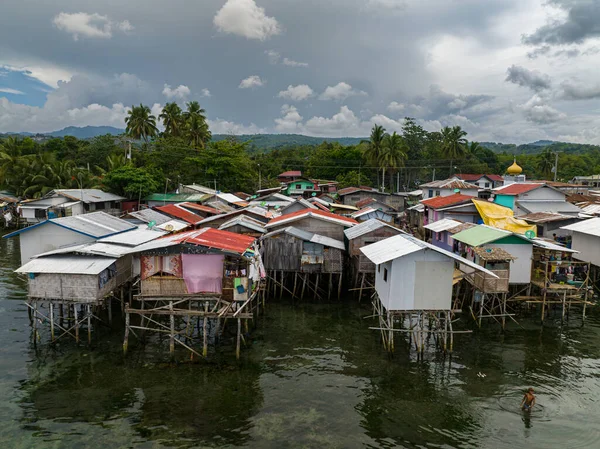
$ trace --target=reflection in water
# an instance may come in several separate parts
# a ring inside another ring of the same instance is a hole
[[[118,323],[90,348],[66,339],[54,347],[42,345],[35,349],[31,346],[27,313],[23,303],[25,283],[11,271],[17,266],[17,241],[0,241],[0,394],[4,399],[0,412],[0,447],[20,448],[119,447],[153,448],[166,447],[324,447],[477,448],[512,448],[523,445],[548,448],[597,448],[600,432],[597,423],[600,406],[600,318],[595,311],[583,327],[573,321],[563,328],[551,322],[543,329],[526,319],[503,334],[492,326],[457,338],[452,358],[430,352],[420,361],[399,341],[393,358],[384,353],[376,333],[368,330],[368,309],[349,302],[327,305],[282,303],[270,304],[239,364],[226,347],[208,363],[171,365],[164,363],[165,353],[154,345],[137,349],[124,358],[121,351],[122,334]],[[533,385],[539,403],[530,415],[518,410],[524,390]]]

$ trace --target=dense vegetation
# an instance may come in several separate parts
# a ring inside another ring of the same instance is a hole
[[[468,141],[466,132],[458,126],[446,127],[438,132],[427,132],[414,119],[406,118],[401,134],[389,133],[381,126],[373,126],[370,138],[347,145],[330,140],[304,145],[300,135],[296,144],[262,147],[264,140],[232,137],[213,139],[206,121],[205,112],[197,102],[189,102],[184,111],[175,103],[166,104],[159,117],[154,117],[146,105],[133,106],[126,119],[126,132],[120,136],[106,135],[83,140],[68,136],[38,142],[31,138],[13,136],[0,138],[0,188],[26,198],[40,197],[54,188],[103,188],[130,198],[143,197],[150,193],[175,190],[179,183],[197,183],[216,187],[220,190],[253,192],[257,189],[277,185],[276,174],[289,169],[302,170],[307,177],[337,180],[341,187],[353,185],[373,185],[390,191],[414,189],[421,183],[436,179],[442,179],[456,173],[503,173],[512,162],[514,153],[529,179],[552,179],[556,150],[559,154],[558,180],[568,180],[574,176],[600,173],[600,148],[596,146],[546,142],[531,144],[537,151],[519,147]],[[158,120],[163,124],[164,132],[158,130]]]

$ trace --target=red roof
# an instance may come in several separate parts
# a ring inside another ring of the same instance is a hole
[[[362,186],[358,187],[349,187],[342,189],[338,190],[337,194],[342,196],[356,192],[362,191],[377,192],[377,190],[370,187],[365,186]]]
[[[266,226],[269,227],[279,223],[282,223],[299,219],[305,217],[314,217],[337,222],[343,225],[354,225],[359,223],[356,220],[329,212],[318,209],[307,209],[302,210],[278,217],[271,220]]]
[[[359,201],[355,204],[356,207],[360,209],[361,209],[370,204],[375,202],[379,202],[376,199],[372,198],[366,198],[366,199]]]
[[[282,173],[277,176],[279,177],[300,177],[302,176],[302,172],[300,171],[295,171],[291,170],[293,171],[287,171]]]
[[[497,194],[508,195],[517,195],[531,191],[544,186],[544,184],[536,183],[514,183],[507,186],[497,190],[496,191]]]
[[[194,225],[199,223],[203,218],[185,209],[174,204],[169,204],[163,206],[155,207],[155,209],[168,215],[185,221],[186,222]]]
[[[471,201],[475,197],[458,193],[451,195],[443,197],[444,196],[439,196],[420,201],[421,203],[428,207],[435,209],[456,205],[467,202]]]
[[[478,180],[485,176],[486,177],[491,180],[497,182],[502,181],[504,180],[502,176],[493,174],[456,174],[455,176],[462,180],[469,182],[473,182]]]
[[[195,244],[200,246],[234,252],[239,254],[243,254],[254,243],[256,239],[249,236],[211,228],[204,228],[198,231],[195,231],[178,234],[180,237],[173,240],[176,243],[180,243]]]
[[[324,211],[326,212],[330,212],[328,208],[324,205],[316,201],[312,203],[312,204],[319,209]]]
[[[220,214],[223,212],[219,210],[211,207],[198,204],[189,202],[185,202],[183,203],[179,203],[179,206],[211,214],[216,215]]]

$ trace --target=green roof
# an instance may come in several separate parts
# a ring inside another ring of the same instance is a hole
[[[457,240],[471,246],[476,247],[499,240],[500,239],[508,237],[512,235],[512,232],[501,230],[483,225],[479,225],[465,230],[453,235],[453,239]]]
[[[193,202],[204,201],[212,197],[214,195],[206,194],[171,194],[155,193],[151,194],[144,198],[145,201],[154,201],[177,202]]]

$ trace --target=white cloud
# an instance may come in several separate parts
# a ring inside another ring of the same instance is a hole
[[[296,107],[290,105],[284,104],[281,109],[282,117],[275,119],[276,126],[275,127],[276,130],[283,133],[299,133],[303,132],[303,128],[301,125],[303,118],[299,113]]]
[[[306,122],[306,128],[309,133],[317,135],[328,136],[342,136],[355,135],[355,133],[360,124],[360,121],[353,111],[344,105],[339,109],[341,110],[330,118],[319,116],[313,117]]]
[[[517,106],[517,109],[521,110],[527,120],[539,124],[549,124],[566,118],[566,114],[559,111],[546,103],[544,99],[539,95],[535,94],[525,103]]]
[[[284,65],[292,67],[308,67],[309,65],[308,63],[295,61],[290,59],[286,57],[284,57],[282,63]]]
[[[268,39],[274,35],[280,34],[282,30],[279,24],[275,18],[266,15],[264,8],[258,6],[254,0],[228,0],[214,17],[213,22],[218,31],[229,34],[235,34],[250,39],[255,39],[263,41]]]
[[[259,134],[266,133],[265,129],[259,127],[253,123],[249,125],[245,125],[236,123],[222,119],[218,118],[214,120],[207,120],[210,129],[213,134],[230,134],[234,135],[247,134]]]
[[[329,100],[342,101],[346,99],[351,96],[363,95],[367,95],[366,92],[354,90],[351,85],[345,82],[341,82],[334,86],[328,86],[319,98],[322,100]]]
[[[206,97],[208,98],[212,96],[210,90],[206,88],[203,88],[201,91],[201,95],[202,97]]]
[[[19,90],[10,88],[4,88],[0,87],[0,93],[3,93],[17,95],[24,95],[25,93]]]
[[[395,101],[393,101],[388,104],[387,109],[391,112],[401,112],[405,110],[406,106],[403,104],[399,103]]]
[[[189,87],[184,85],[180,85],[173,90],[170,85],[164,83],[164,88],[162,92],[164,96],[171,100],[173,99],[184,100],[190,95],[191,91]]]
[[[238,88],[243,89],[262,87],[265,83],[265,81],[260,78],[260,77],[256,75],[252,75],[247,78],[242,80],[239,85]]]
[[[35,79],[51,87],[56,88],[59,81],[69,81],[73,74],[61,68],[50,64],[37,62],[10,61],[10,64],[4,65],[0,65],[0,69],[22,73],[29,78]]]
[[[291,67],[308,67],[310,64],[303,62],[299,62],[286,57],[282,59],[280,53],[276,51],[272,50],[266,50],[265,53],[269,60],[270,64],[276,65],[280,63],[283,65]]]
[[[312,96],[313,96],[314,92],[309,86],[305,84],[295,86],[289,85],[287,89],[279,92],[278,97],[295,101],[302,101],[307,99]]]
[[[133,27],[129,21],[125,20],[121,22],[112,21],[108,16],[95,13],[90,14],[82,12],[76,13],[68,13],[62,12],[54,17],[53,22],[57,28],[72,35],[74,40],[78,40],[80,37],[89,38],[93,38],[108,39],[112,37],[112,29],[116,28],[121,31],[126,33],[132,31]]]

